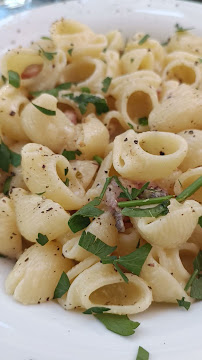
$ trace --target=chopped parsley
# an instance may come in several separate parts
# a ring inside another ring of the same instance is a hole
[[[63,90],[67,90],[71,88],[72,84],[71,82],[69,82],[61,84],[56,87],[52,89],[39,91],[31,92],[30,95],[34,96],[32,97],[37,97],[41,95],[42,94],[46,93],[56,97],[58,97],[59,91]]]
[[[130,123],[128,123],[128,126],[132,129],[134,130],[134,126]]]
[[[90,103],[94,105],[95,106],[97,115],[100,115],[109,111],[109,109],[105,99],[100,97],[85,93],[83,93],[78,96],[74,96],[73,93],[69,93],[71,94],[64,94],[63,97],[68,97],[76,103],[77,103],[81,114],[85,114],[85,113],[87,110],[87,105]]]
[[[131,58],[130,61],[132,64],[134,62],[134,58]]]
[[[138,349],[138,353],[136,359],[137,360],[149,360],[149,355],[148,351],[143,348],[142,348],[140,345]]]
[[[70,286],[70,282],[68,277],[64,271],[63,272],[61,276],[54,292],[54,297],[53,297],[54,299],[59,298],[61,298],[68,290]]]
[[[0,167],[3,171],[8,172],[9,170],[9,166],[12,165],[15,167],[16,167],[20,166],[21,162],[21,155],[14,152],[9,149],[2,141],[0,144]]]
[[[93,160],[95,160],[100,166],[103,160],[102,158],[96,155],[94,157],[93,155]]]
[[[190,278],[189,279],[184,289],[186,291],[188,291],[191,286],[191,289],[190,296],[198,300],[202,300],[202,276],[201,278],[202,272],[202,253],[201,249],[193,262],[194,271]]]
[[[69,184],[69,179],[67,177],[64,182],[64,183],[68,188]]]
[[[8,76],[9,84],[16,88],[19,88],[20,86],[20,77],[18,73],[14,71],[10,70],[8,72]]]
[[[198,61],[200,63],[202,63],[202,58],[199,58]]]
[[[11,176],[7,178],[3,186],[3,192],[5,196],[6,194],[6,197],[9,193],[11,182],[11,181],[13,177],[14,176]]]
[[[44,51],[40,46],[40,48],[39,52],[42,53],[43,56],[50,61],[54,59],[54,56],[58,53],[56,52],[48,52]]]
[[[68,167],[64,169],[64,171],[65,177],[67,175],[69,170]]]
[[[90,95],[91,92],[89,88],[87,87],[83,87],[79,90],[81,90],[81,92],[85,93],[89,93]]]
[[[110,308],[102,307],[92,307],[88,309],[83,312],[83,314],[90,314],[88,315],[93,314],[102,314],[102,313],[110,310]]]
[[[143,126],[147,126],[148,124],[148,118],[146,117],[141,117],[143,118],[139,118],[138,121],[139,125]]]
[[[62,154],[67,160],[74,160],[76,159],[76,155],[80,156],[82,153],[81,151],[77,149],[78,150],[72,151],[70,151],[64,150]]]
[[[34,107],[35,107],[41,112],[46,115],[50,116],[54,116],[56,115],[56,111],[50,110],[43,107],[37,105],[33,103],[32,103]]]
[[[70,56],[72,56],[73,48],[71,48],[67,51]]]
[[[198,220],[198,224],[199,224],[201,228],[202,226],[202,216],[200,216]]]
[[[99,321],[103,323],[106,328],[111,331],[122,336],[128,336],[132,335],[136,332],[134,331],[140,324],[139,322],[135,322],[129,319],[127,315],[123,315],[111,314],[104,313],[106,314],[96,314],[94,315]]]
[[[151,35],[147,34],[141,38],[138,43],[140,45],[144,44],[150,36]]]
[[[48,37],[44,36],[42,36],[41,39],[44,40],[51,40],[52,42],[52,39]]]
[[[102,90],[104,93],[108,93],[107,92],[111,83],[112,79],[111,77],[106,77],[102,82],[103,86]]]
[[[38,233],[38,238],[35,240],[42,246],[43,246],[49,241],[47,236],[40,233]]]
[[[167,46],[170,41],[170,38],[169,37],[168,39],[160,44],[163,46]]]
[[[167,196],[154,198],[140,199],[135,200],[131,201],[127,201],[121,202],[118,203],[118,206],[122,208],[138,206],[142,206],[154,204],[159,204],[174,197],[174,195],[169,195]]]
[[[113,252],[117,247],[117,246],[112,247],[106,244],[95,236],[95,235],[89,232],[85,233],[87,232],[83,231],[78,244],[87,251],[88,251],[97,256],[101,258],[105,257]]]
[[[156,218],[160,216],[164,216],[169,213],[169,211],[168,206],[170,205],[170,201],[169,200],[165,200],[160,204],[154,207],[148,208],[143,208],[145,209],[139,208],[124,208],[122,211],[122,215],[132,217],[154,217]]]
[[[188,31],[193,29],[193,27],[189,28],[184,28],[178,24],[175,24],[175,29],[177,30],[174,30],[178,33],[180,33]]]
[[[185,301],[185,297],[181,297],[183,298],[181,300],[177,299],[178,305],[181,307],[183,307],[188,311],[191,305],[191,303],[187,301]]]

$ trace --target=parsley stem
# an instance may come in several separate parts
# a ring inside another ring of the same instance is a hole
[[[184,201],[199,189],[202,185],[202,176],[201,176],[189,186],[176,197],[176,199],[178,202],[182,202]]]
[[[166,200],[168,200],[174,197],[174,195],[169,195],[167,196],[154,198],[142,199],[135,200],[129,201],[120,202],[119,201],[118,206],[122,208],[127,207],[143,206],[144,205],[157,204],[161,203]]]
[[[195,270],[191,276],[190,277],[184,289],[186,291],[188,291],[193,282],[198,274],[199,270],[197,269],[195,269]]]
[[[108,186],[111,182],[113,178],[113,176],[107,178],[101,193],[100,194],[99,199],[102,200],[104,196]]]
[[[100,166],[103,160],[100,156],[95,155],[93,158],[93,160],[95,160]]]

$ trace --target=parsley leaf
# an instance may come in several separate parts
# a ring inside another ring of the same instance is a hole
[[[50,110],[37,105],[33,103],[32,102],[33,106],[34,106],[41,112],[46,115],[50,116],[54,116],[56,115],[56,111]]]
[[[201,249],[193,262],[194,271],[190,278],[189,279],[184,289],[186,291],[188,291],[191,285],[191,297],[202,300],[202,283],[201,279],[202,279],[201,275],[202,269],[202,253]],[[197,278],[198,276],[199,278],[199,279]]]
[[[190,295],[191,297],[196,299],[198,300],[202,300],[202,277],[198,278],[195,278],[192,284],[191,289]]]
[[[202,226],[202,216],[200,216],[198,220],[198,224],[199,224],[201,228]]]
[[[3,191],[4,195],[6,195],[7,196],[9,192],[10,188],[11,181],[13,177],[14,176],[11,176],[7,178],[3,186]]]
[[[78,244],[83,248],[88,251],[97,256],[101,258],[104,257],[105,257],[113,252],[117,247],[117,246],[112,247],[106,244],[98,238],[93,234],[92,233],[83,231]]]
[[[70,56],[72,56],[73,48],[71,48],[67,51]]]
[[[44,40],[51,40],[52,42],[52,39],[48,37],[44,36],[42,36],[41,39]]]
[[[92,307],[88,309],[83,312],[83,314],[102,314],[102,313],[110,310],[110,308],[102,307]]]
[[[20,86],[20,77],[18,73],[11,70],[8,71],[8,76],[9,84],[16,88],[19,88]]]
[[[129,281],[127,277],[117,264],[117,263],[115,260],[113,263],[114,267],[121,276],[123,278],[124,282],[128,283]]]
[[[21,163],[21,155],[14,152],[9,149],[2,141],[0,144],[0,167],[3,171],[8,172],[10,164],[11,164],[15,167],[18,167]]]
[[[191,303],[187,301],[185,301],[185,297],[181,297],[183,298],[181,300],[177,299],[178,305],[181,307],[183,307],[188,311],[191,305]]]
[[[132,129],[134,130],[134,126],[130,123],[128,123],[128,126]]]
[[[148,351],[143,348],[142,348],[140,345],[138,349],[138,353],[136,359],[137,360],[149,360],[149,355]]]
[[[95,160],[100,166],[103,160],[102,158],[96,155],[94,157],[93,155],[93,160]]]
[[[176,199],[178,202],[182,202],[184,201],[199,189],[202,185],[202,176],[201,176],[196,180],[183,191],[176,197]]]
[[[146,117],[141,117],[143,118],[139,118],[138,121],[139,125],[143,126],[147,126],[148,124],[148,118]]]
[[[81,92],[88,93],[90,94],[91,92],[89,88],[87,87],[83,87],[79,90],[81,90]]]
[[[121,202],[118,203],[118,206],[122,208],[138,206],[142,206],[154,204],[159,204],[174,197],[174,195],[169,195],[167,196],[154,198],[140,199],[135,200],[131,201],[127,201]],[[134,190],[136,190],[135,188]]]
[[[39,91],[31,92],[30,93],[33,97],[37,97],[41,95],[42,94],[46,93],[56,97],[58,97],[59,91],[63,90],[67,90],[71,88],[72,84],[72,82],[66,82],[68,83],[63,83],[52,89]]]
[[[139,276],[140,273],[146,259],[152,248],[152,246],[148,243],[144,245],[137,249],[133,252],[127,255],[123,256],[122,255],[119,259],[115,260],[115,262],[124,267],[129,271],[138,276]]]
[[[68,188],[69,184],[69,179],[67,177],[64,182],[64,183]]]
[[[85,114],[87,107],[88,104],[91,103],[95,106],[97,115],[100,115],[109,111],[109,109],[105,99],[100,97],[85,93],[80,94],[79,96],[75,96],[71,93],[72,94],[64,94],[63,97],[68,97],[72,100],[78,104],[81,114]]]
[[[154,217],[156,218],[160,216],[164,216],[169,213],[168,206],[169,204],[170,206],[170,202],[169,200],[165,200],[160,204],[154,207],[150,208],[140,209],[142,208],[125,208],[122,210],[122,214],[125,216],[134,217]]]
[[[107,77],[102,81],[103,87],[101,90],[105,93],[107,92],[111,83],[112,79],[111,77]]]
[[[185,32],[193,29],[193,27],[191,28],[184,28],[178,24],[175,24],[176,32],[180,33],[181,32]]]
[[[141,38],[138,43],[140,45],[144,44],[150,36],[151,35],[147,34]]]
[[[132,335],[136,332],[134,331],[140,324],[139,322],[135,322],[129,319],[127,315],[107,314],[95,314],[94,316],[100,321],[104,324],[107,329],[117,334],[124,336],[128,336]]]
[[[78,150],[72,151],[70,151],[64,150],[62,154],[67,160],[74,160],[76,159],[76,155],[80,156],[82,153],[81,151],[77,149]]]
[[[39,50],[45,58],[46,58],[50,61],[54,59],[54,56],[58,53],[56,52],[48,52],[44,51],[40,46],[40,50]]]
[[[38,238],[35,240],[42,246],[43,246],[49,241],[47,236],[40,233],[38,233]]]
[[[64,271],[63,272],[61,276],[54,292],[54,297],[53,297],[54,299],[59,298],[61,298],[68,290],[70,286],[70,282],[68,277]]]
[[[35,194],[40,196],[43,195],[46,191],[39,193],[37,193]]]

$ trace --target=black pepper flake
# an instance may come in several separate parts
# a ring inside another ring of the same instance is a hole
[[[8,114],[11,116],[15,116],[16,112],[12,111]]]
[[[160,155],[162,155],[162,156],[166,154],[162,151],[160,151]]]
[[[126,138],[125,137],[124,142],[128,141],[128,138]]]
[[[26,263],[29,259],[29,257],[25,259],[25,261]]]
[[[52,207],[46,210],[46,212],[48,212],[54,209]]]
[[[189,134],[193,134],[194,132],[191,130],[190,129]]]
[[[134,140],[134,143],[137,144],[138,144],[138,140]]]
[[[43,163],[42,168],[44,169],[46,167]]]

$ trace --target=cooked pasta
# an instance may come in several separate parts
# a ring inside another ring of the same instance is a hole
[[[184,31],[172,36],[167,46],[162,46],[159,41],[139,32],[125,42],[122,32],[115,30],[105,35],[96,33],[87,26],[73,20],[62,19],[51,25],[50,38],[39,39],[28,48],[13,49],[3,56],[1,69],[3,74],[0,92],[0,255],[18,260],[6,280],[6,292],[22,304],[36,304],[55,299],[66,310],[77,309],[106,318],[107,313],[113,316],[136,314],[146,310],[154,302],[176,303],[187,308],[195,299],[202,300],[201,272],[202,268],[202,114],[202,60],[197,57],[202,55],[201,39]]]

